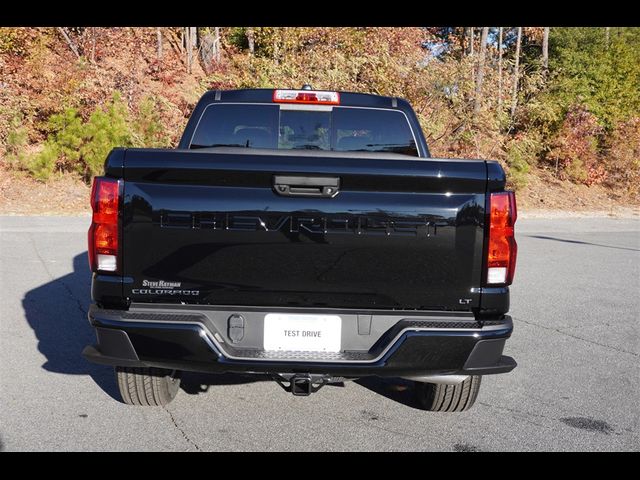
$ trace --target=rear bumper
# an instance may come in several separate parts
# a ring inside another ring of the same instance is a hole
[[[510,372],[517,365],[513,358],[502,355],[505,343],[514,328],[509,315],[500,320],[477,322],[471,314],[436,312],[370,312],[341,310],[279,309],[262,308],[159,305],[133,305],[128,311],[100,309],[93,304],[89,311],[89,320],[96,330],[98,344],[84,348],[83,356],[91,362],[108,365],[154,367],[203,372],[273,373],[314,373],[348,377],[366,376],[481,375]],[[309,352],[283,352],[265,351],[262,347],[264,315],[273,311],[303,313],[333,313],[343,318],[342,351],[337,353]],[[230,332],[230,316],[243,316],[244,330],[240,340]]]

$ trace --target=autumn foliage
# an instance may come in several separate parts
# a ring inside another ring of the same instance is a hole
[[[603,165],[599,163],[599,156],[598,152],[599,138],[603,133],[603,128],[599,125],[596,116],[581,106],[575,106],[568,112],[551,146],[551,150],[546,157],[555,163],[555,168],[561,177],[569,176],[574,181],[583,182],[588,185],[602,182],[606,177],[606,172]]]
[[[524,188],[532,176],[543,170],[566,182],[607,185],[633,196],[640,195],[640,35],[635,28],[550,28],[548,70],[541,63],[543,27],[524,27],[516,82],[515,59],[516,27],[503,28],[501,50],[498,44],[498,27],[489,27],[481,89],[477,89],[481,28],[445,27],[411,28],[243,27],[197,28],[199,41],[193,47],[194,64],[187,68],[187,45],[182,28],[99,28],[64,27],[69,43],[59,28],[0,28],[0,166],[26,173],[44,181],[53,174],[74,174],[88,180],[100,170],[104,156],[112,146],[174,147],[192,109],[201,94],[208,89],[298,87],[309,82],[314,88],[366,92],[407,98],[416,111],[434,156],[498,159],[506,169],[511,187]],[[217,55],[203,54],[204,45],[218,45]],[[512,116],[510,108],[514,97],[517,105]]]

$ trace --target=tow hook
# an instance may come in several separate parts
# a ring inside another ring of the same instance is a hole
[[[329,383],[341,382],[345,379],[338,377],[333,377],[329,375],[315,374],[272,374],[272,378],[286,391],[291,393],[296,396],[308,396],[312,393],[316,392],[325,385]]]

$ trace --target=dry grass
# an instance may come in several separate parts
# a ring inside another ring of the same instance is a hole
[[[89,205],[90,187],[72,175],[54,175],[48,183],[39,182],[25,175],[0,169],[0,214],[5,215],[74,215],[89,214],[91,210]]]
[[[519,209],[524,211],[531,210],[554,210],[578,212],[591,212],[595,211],[606,212],[613,212],[623,208],[636,209],[640,208],[640,198],[623,195],[616,190],[602,185],[587,186],[583,184],[576,184],[569,181],[560,181],[551,173],[541,169],[538,173],[529,175],[528,185],[517,193]]]

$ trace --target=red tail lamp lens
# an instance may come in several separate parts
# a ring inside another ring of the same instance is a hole
[[[487,284],[494,285],[508,285],[512,283],[515,271],[517,252],[517,245],[514,234],[514,227],[517,217],[516,201],[514,192],[497,192],[490,195],[490,223],[487,265]]]
[[[103,177],[94,177],[91,196],[91,202],[93,213],[92,222],[88,234],[88,247],[90,266],[93,271],[109,271],[113,272],[117,270],[118,240],[119,235],[118,224],[118,213],[120,181]]]

